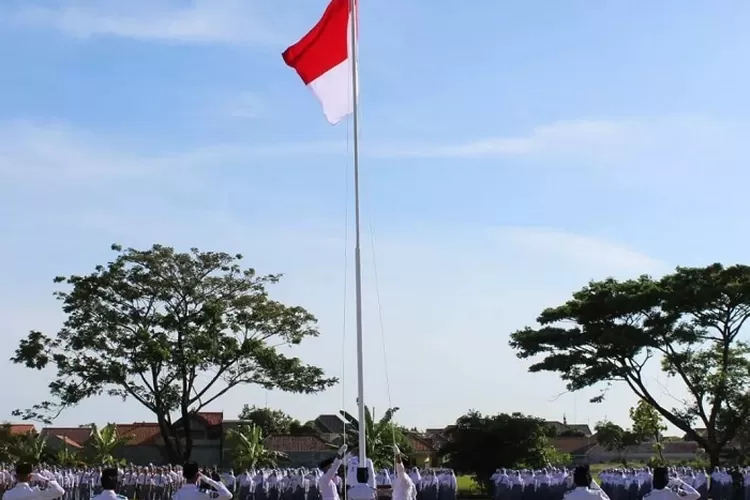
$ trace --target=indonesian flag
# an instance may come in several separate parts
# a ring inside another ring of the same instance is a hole
[[[326,119],[332,124],[337,123],[353,112],[353,96],[352,73],[353,51],[351,31],[353,19],[352,0],[331,0],[320,21],[299,41],[287,49],[282,55],[286,64],[294,69],[320,102]]]

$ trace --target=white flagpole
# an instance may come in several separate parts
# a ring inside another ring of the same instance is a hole
[[[360,235],[361,231],[360,224],[359,166],[358,88],[358,32],[358,26],[357,4],[356,0],[349,0],[351,15],[351,51],[353,118],[354,195],[355,211],[355,273],[356,319],[357,359],[358,395],[359,449],[359,468],[366,468],[366,428],[364,386],[362,299],[362,285]]]

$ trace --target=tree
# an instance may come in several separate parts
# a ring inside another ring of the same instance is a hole
[[[632,421],[632,432],[642,440],[652,440],[654,444],[654,448],[658,456],[658,460],[661,465],[665,463],[663,454],[662,433],[668,429],[664,424],[661,416],[656,409],[644,400],[640,400],[636,406],[630,409],[629,413]]]
[[[263,433],[260,427],[254,424],[244,425],[229,431],[228,436],[230,442],[233,446],[233,461],[236,469],[253,469],[257,467],[276,467],[280,460],[286,459],[286,455],[280,452],[269,450],[265,447]]]
[[[242,410],[238,417],[239,419],[253,424],[260,428],[264,436],[268,436],[276,434],[293,434],[299,432],[303,427],[300,421],[280,410],[244,405]]]
[[[38,434],[29,432],[27,433],[16,435],[11,450],[11,454],[17,461],[21,461],[33,464],[41,464],[47,453],[47,442],[46,438]]]
[[[254,270],[240,268],[241,255],[193,250],[187,253],[176,253],[172,248],[156,245],[147,250],[125,249],[113,244],[116,259],[84,276],[57,277],[54,282],[67,284],[70,288],[56,293],[67,316],[60,331],[53,338],[34,330],[21,342],[11,361],[41,370],[52,364],[58,372],[49,386],[51,398],[27,410],[16,410],[15,415],[49,422],[64,410],[90,397],[104,394],[136,401],[155,414],[169,461],[178,462],[189,459],[192,449],[191,416],[237,387],[246,384],[299,393],[314,393],[337,383],[335,378],[326,378],[320,368],[304,364],[299,358],[287,356],[277,348],[282,345],[295,346],[307,338],[318,336],[314,316],[302,307],[285,305],[270,298],[266,288],[279,281],[280,275],[258,276]],[[182,425],[180,433],[172,418],[175,413]]]
[[[125,445],[130,441],[130,437],[123,437],[118,435],[117,427],[115,423],[110,423],[100,429],[95,424],[91,424],[91,435],[87,443],[87,450],[91,463],[110,466],[120,463],[114,456],[117,449]]]
[[[535,329],[528,327],[512,334],[510,344],[521,358],[543,357],[531,365],[530,372],[550,371],[559,373],[571,391],[618,382],[623,383],[642,400],[650,405],[671,424],[679,428],[706,450],[712,465],[718,465],[722,448],[730,442],[750,415],[750,375],[749,346],[737,337],[750,314],[750,267],[738,265],[729,267],[714,264],[704,268],[677,268],[675,272],[657,280],[645,275],[633,280],[619,281],[612,278],[590,283],[563,305],[544,310],[538,318],[541,328]],[[689,396],[681,406],[672,409],[647,387],[646,366],[659,361],[667,375],[680,381]],[[592,402],[602,401],[606,395],[606,387]]]
[[[596,424],[595,428],[597,441],[601,446],[610,451],[617,452],[620,460],[626,468],[627,466],[627,452],[628,448],[639,444],[641,440],[639,436],[633,432],[622,428],[618,425],[608,421],[603,421]]]
[[[496,468],[538,468],[546,466],[550,463],[561,463],[570,458],[558,454],[548,441],[549,427],[543,420],[517,413],[488,416],[472,410],[458,419],[455,425],[447,429],[446,434],[448,441],[441,449],[441,454],[448,458],[448,463],[457,473],[473,476],[478,484],[488,487],[487,482]]]
[[[393,422],[393,417],[399,409],[398,407],[387,409],[381,418],[376,421],[370,409],[365,406],[365,420],[366,454],[368,458],[372,460],[376,469],[391,467],[394,459],[393,450],[393,444],[397,445],[403,454],[408,455],[412,451],[411,446],[407,439],[404,430]],[[352,446],[358,446],[360,427],[358,420],[342,409],[341,414],[347,422],[347,442]]]

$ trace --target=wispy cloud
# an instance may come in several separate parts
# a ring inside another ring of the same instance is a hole
[[[630,176],[653,179],[659,176],[671,180],[687,179],[694,181],[704,174],[713,175],[718,171],[744,173],[746,163],[750,158],[750,148],[744,139],[744,126],[707,120],[677,118],[645,121],[570,121],[536,127],[528,134],[515,137],[502,137],[453,145],[436,145],[432,147],[401,147],[388,140],[368,140],[362,146],[362,154],[374,158],[460,158],[480,160],[503,157],[534,161],[546,166],[566,168],[605,168],[608,173],[623,178]],[[255,158],[288,158],[304,156],[344,156],[348,153],[346,140],[267,143],[215,142],[168,151],[148,151],[63,124],[16,122],[0,123],[0,177],[11,178],[47,177],[73,179],[134,176],[179,170],[240,164]],[[227,100],[225,112],[248,118],[262,112],[262,102],[251,93],[230,104]]]
[[[677,116],[648,119],[610,120],[583,120],[565,121],[537,126],[525,134],[495,137],[450,144],[440,144],[389,148],[382,153],[386,156],[424,158],[498,158],[507,157],[555,159],[559,162],[574,162],[607,166],[614,164],[631,163],[630,168],[637,169],[640,165],[632,163],[637,159],[645,160],[649,168],[658,163],[660,169],[678,168],[710,161],[709,168],[714,169],[718,165],[738,165],[750,158],[750,147],[745,139],[748,128],[745,124],[731,123],[701,117]]]
[[[114,181],[145,176],[151,177],[188,169],[240,163],[252,158],[289,157],[313,155],[346,154],[346,141],[310,142],[248,145],[242,144],[216,144],[175,151],[163,152],[140,151],[136,148],[59,123],[34,123],[18,121],[0,124],[0,178],[58,182],[65,180],[76,182],[90,180],[98,182],[107,179]]]
[[[183,43],[248,44],[275,44],[278,40],[278,31],[269,26],[267,20],[262,20],[254,7],[258,2],[239,0],[194,0],[187,2],[157,0],[99,1],[73,0],[61,2],[51,6],[49,2],[40,5],[28,4],[14,12],[6,13],[4,17],[28,25],[54,28],[67,35],[82,38],[105,36],[123,37],[142,40],[156,40]]]
[[[530,257],[538,257],[551,256],[596,270],[616,274],[650,273],[659,274],[667,268],[665,263],[624,245],[601,238],[574,233],[555,228],[533,227],[501,227],[492,229],[488,232],[495,240],[519,247],[531,253]]]

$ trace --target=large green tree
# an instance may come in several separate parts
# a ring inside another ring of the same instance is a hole
[[[487,416],[475,411],[470,411],[458,419],[446,432],[448,442],[439,450],[447,459],[450,466],[459,474],[472,475],[479,483],[486,487],[490,477],[497,467],[517,468],[530,467],[536,468],[545,466],[550,463],[566,462],[569,457],[561,456],[551,445],[548,438],[554,432],[543,420],[518,413]]]
[[[51,398],[15,415],[49,422],[62,411],[90,397],[103,394],[137,401],[156,416],[169,460],[180,461],[190,457],[192,449],[191,416],[238,386],[249,384],[291,392],[314,393],[335,384],[337,379],[326,378],[321,368],[308,365],[278,349],[282,345],[293,346],[318,335],[314,316],[302,307],[286,305],[270,298],[267,287],[278,282],[280,275],[257,275],[254,269],[240,267],[242,255],[194,250],[184,253],[159,245],[140,250],[113,245],[116,256],[110,263],[97,266],[91,274],[56,278],[55,282],[67,284],[67,289],[55,293],[67,316],[60,331],[51,337],[34,330],[20,343],[11,361],[36,369],[55,368],[56,374],[49,386]],[[181,433],[175,425],[175,416],[182,422]]]
[[[721,449],[730,443],[750,414],[750,365],[748,344],[740,339],[740,333],[750,314],[750,267],[739,265],[728,267],[714,264],[703,268],[677,268],[675,272],[658,279],[647,276],[625,281],[610,279],[590,283],[562,305],[544,310],[539,317],[540,328],[526,328],[512,334],[510,344],[521,358],[536,358],[529,371],[535,372],[546,371],[559,373],[571,391],[602,385],[606,388],[593,401],[603,401],[608,384],[622,382],[673,425],[679,428],[703,447],[714,465],[719,463]],[[651,376],[646,367],[659,362],[666,373],[682,383],[686,397],[683,404],[673,407],[676,397],[665,398],[646,383]]]

